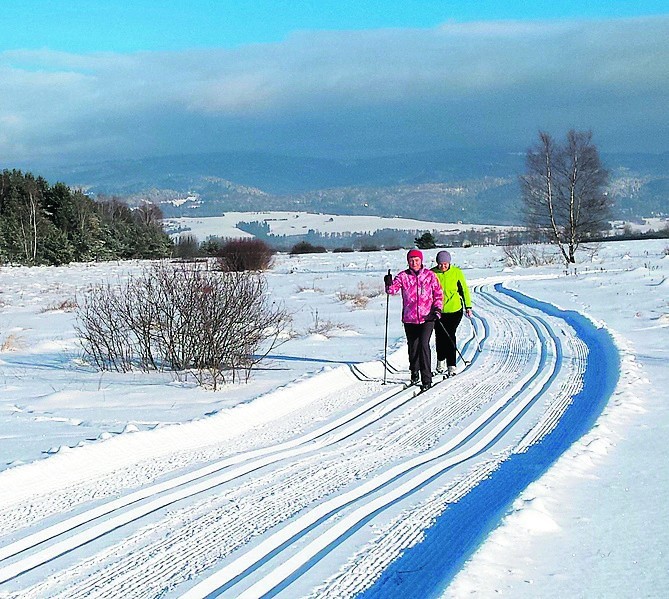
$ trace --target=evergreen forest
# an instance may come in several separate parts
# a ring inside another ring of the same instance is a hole
[[[162,227],[162,214],[159,208],[151,203],[132,209],[118,199],[110,198],[94,200],[78,189],[73,190],[61,182],[51,185],[41,177],[15,170],[3,170],[0,179],[0,264],[57,265],[73,262],[99,261],[123,259],[158,258],[169,256],[172,250],[172,242]]]

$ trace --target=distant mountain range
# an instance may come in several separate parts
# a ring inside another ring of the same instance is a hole
[[[486,224],[519,224],[522,220],[518,175],[524,172],[524,153],[487,150],[451,150],[408,154],[347,161],[317,158],[291,157],[259,153],[209,153],[96,163],[39,173],[51,181],[61,181],[73,187],[79,187],[94,195],[118,196],[133,205],[148,200],[160,205],[166,217],[185,216],[216,216],[228,211],[285,210],[421,218],[432,220]],[[628,220],[669,215],[669,153],[657,154],[604,154],[601,159],[611,173],[610,191],[615,202],[615,218]]]

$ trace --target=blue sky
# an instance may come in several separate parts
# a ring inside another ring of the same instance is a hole
[[[192,48],[235,47],[248,44],[281,42],[294,31],[313,31],[362,30],[392,28],[430,28],[449,21],[462,22],[500,20],[588,19],[645,16],[669,13],[665,0],[431,0],[414,1],[408,0],[163,0],[3,0],[2,5],[3,20],[9,23],[23,23],[24,26],[4,28],[0,41],[0,49],[46,48],[71,52],[131,52],[145,50],[183,50]]]
[[[193,152],[250,150],[328,156],[363,156],[441,148],[486,146],[524,150],[544,128],[560,136],[570,128],[591,129],[603,151],[669,151],[669,129],[665,112],[669,101],[669,14],[665,1],[478,1],[242,0],[136,0],[132,3],[97,0],[2,0],[0,48],[0,168],[27,161],[66,162]]]

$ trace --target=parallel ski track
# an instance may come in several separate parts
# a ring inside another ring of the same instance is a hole
[[[31,569],[123,525],[186,497],[191,496],[240,477],[264,466],[336,443],[380,418],[411,398],[413,393],[401,393],[397,388],[393,388],[340,419],[299,438],[279,445],[240,454],[184,475],[150,486],[67,519],[0,548],[0,561],[16,555],[70,531],[145,500],[154,498],[168,491],[183,488],[126,512],[117,520],[109,519],[68,540],[62,545],[56,545],[9,569],[5,568],[0,569],[0,584],[20,573],[19,568]],[[325,436],[336,431],[332,437]],[[380,406],[379,412],[372,411]]]
[[[553,429],[570,403],[574,394],[580,391],[588,352],[588,348],[581,339],[565,331],[560,337],[564,346],[559,384],[550,386],[551,401],[545,403],[545,410],[538,422],[517,444],[510,444],[500,451],[496,450],[491,459],[474,463],[457,478],[450,477],[424,500],[413,504],[384,525],[375,527],[373,537],[349,557],[336,574],[332,575],[308,594],[309,599],[333,599],[356,596],[373,586],[383,571],[409,549],[419,543],[424,537],[424,531],[432,526],[450,504],[457,502],[479,482],[493,473],[501,463],[513,454],[523,452]],[[439,545],[439,551],[448,553],[453,549],[447,545]],[[486,295],[492,302],[495,295]]]
[[[556,398],[550,404],[538,423],[524,438],[518,446],[515,451],[520,452],[524,451],[531,445],[537,442],[555,428],[560,417],[571,402],[571,398],[579,392],[582,387],[582,380],[581,376],[585,368],[588,354],[588,348],[579,338],[565,333],[562,338],[564,343],[569,346],[570,361],[578,368],[574,376],[568,377],[564,385],[556,393]],[[480,294],[489,301],[499,305],[503,303],[498,296],[482,290]],[[548,326],[543,318],[538,318],[548,329]],[[564,363],[564,358],[562,354],[559,360]],[[518,313],[516,309],[510,308]]]
[[[542,320],[527,317],[540,341],[541,354],[536,369],[515,383],[512,392],[487,409],[472,423],[447,443],[435,450],[427,452],[379,476],[351,492],[325,502],[271,536],[256,547],[198,585],[182,597],[188,598],[195,597],[214,596],[232,589],[246,576],[292,543],[301,538],[314,527],[330,519],[344,507],[351,505],[358,499],[370,496],[372,492],[411,476],[405,481],[380,496],[368,501],[347,515],[335,521],[304,548],[288,559],[274,559],[272,563],[276,563],[260,580],[241,592],[234,591],[234,596],[239,598],[269,596],[283,588],[344,539],[377,513],[418,490],[454,466],[486,451],[508,432],[528,408],[542,393],[559,368],[559,362],[555,359],[548,368],[540,368],[538,364],[546,364],[549,358],[548,345],[553,342],[554,355],[559,355],[559,340],[546,329]],[[422,465],[430,465],[426,470],[418,470]],[[519,312],[509,308],[510,312]]]
[[[278,553],[293,555],[248,590],[248,596],[258,596],[284,585],[376,513],[412,493],[454,466],[488,449],[504,435],[543,392],[560,367],[560,342],[543,320],[480,291],[484,346],[490,348],[484,366],[496,376],[457,375],[457,394],[448,382],[414,398],[414,390],[391,388],[335,422],[286,443],[238,455],[128,495],[28,535],[0,549],[0,581],[9,581],[134,521],[142,523],[146,516],[187,499],[191,502],[143,528],[81,563],[19,593],[21,597],[41,596],[66,587],[68,597],[156,596],[217,563],[218,559],[228,556],[233,560],[192,589],[187,596],[202,596],[232,588]],[[291,545],[318,527],[320,537],[298,552]],[[230,488],[229,482],[246,479],[252,471],[255,477],[241,487]],[[539,354],[528,350],[527,338],[540,347]],[[380,455],[389,468],[377,475]],[[250,551],[242,553],[247,542],[260,539]],[[331,497],[310,510],[309,504],[326,497]],[[206,492],[221,486],[220,496]],[[476,357],[476,349],[470,345],[469,357]],[[288,522],[283,528],[273,531],[281,522]]]

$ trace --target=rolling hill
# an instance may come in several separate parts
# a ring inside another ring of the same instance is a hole
[[[517,178],[524,170],[524,152],[489,150],[447,150],[352,160],[283,156],[260,153],[227,153],[189,154],[133,160],[113,161],[47,170],[46,177],[86,190],[89,194],[121,197],[133,205],[149,200],[160,205],[166,217],[220,215],[227,211],[290,210],[383,216],[394,216],[494,224],[518,224],[522,217]],[[611,173],[610,191],[614,200],[614,218],[630,220],[669,214],[669,153],[657,154],[602,154],[602,160]]]

